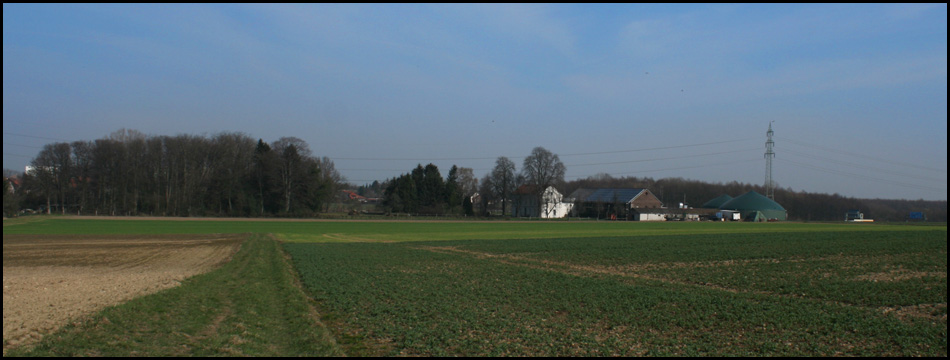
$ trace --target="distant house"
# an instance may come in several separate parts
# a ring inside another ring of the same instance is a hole
[[[662,203],[654,194],[647,189],[639,188],[597,189],[587,189],[583,188],[575,191],[567,199],[576,204],[574,210],[576,216],[618,219],[624,219],[646,221],[652,220],[661,221],[665,219]]]
[[[847,212],[845,216],[845,221],[863,220],[864,218],[864,214],[858,210],[854,209],[852,209]]]
[[[845,221],[852,222],[873,222],[873,219],[865,219],[865,214],[856,209],[852,209],[847,212],[845,216]]]
[[[6,190],[5,188],[4,190],[8,192],[6,193],[12,194],[16,193],[18,189],[22,188],[21,187],[22,181],[20,177],[16,176],[12,176],[4,179],[8,182]]]
[[[552,186],[547,187],[542,194],[540,203],[538,200],[536,187],[531,185],[524,185],[515,190],[512,195],[511,215],[517,217],[561,218],[566,217],[571,211],[574,203],[562,201],[564,196]]]
[[[345,201],[353,201],[365,204],[366,203],[377,203],[379,199],[377,198],[368,198],[360,195],[354,191],[350,190],[341,190],[340,195],[340,200]]]

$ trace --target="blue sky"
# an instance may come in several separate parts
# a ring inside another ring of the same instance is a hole
[[[567,181],[599,174],[762,184],[765,176],[764,143],[769,123],[775,131],[774,180],[783,188],[866,198],[947,199],[947,4],[803,5],[515,5],[59,5],[3,4],[3,168],[21,170],[46,142],[98,139],[124,127],[152,135],[243,133],[269,142],[288,135],[306,140],[316,156],[329,156],[344,176],[356,184],[391,178],[432,161],[446,174],[451,165],[473,168],[478,178],[489,171],[497,156],[507,156],[519,164],[538,145],[558,154],[567,167]]]

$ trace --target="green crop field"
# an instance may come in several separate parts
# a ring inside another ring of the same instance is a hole
[[[870,229],[874,231],[925,231],[946,230],[945,226],[830,223],[772,223],[626,222],[607,222],[587,221],[583,222],[537,221],[530,222],[500,221],[488,222],[466,221],[315,221],[240,219],[220,219],[216,220],[179,218],[152,219],[92,217],[88,218],[44,216],[12,220],[4,223],[3,234],[197,234],[220,233],[264,233],[279,234],[282,239],[289,242],[403,241],[489,239],[513,240],[521,239],[625,236],[733,234],[737,233],[822,232],[847,232]]]
[[[557,222],[368,222],[168,220],[117,220],[44,217],[36,220],[4,224],[4,234],[111,234],[276,233],[292,265],[285,269],[298,279],[320,320],[310,324],[313,333],[328,333],[332,341],[306,332],[296,338],[331,342],[325,346],[280,346],[279,355],[339,354],[381,356],[406,355],[441,356],[701,355],[710,356],[947,356],[947,226],[869,224]],[[131,347],[113,335],[93,337],[89,334],[112,331],[93,320],[44,339],[35,349],[62,349],[58,352],[24,352],[16,355],[89,354],[88,347]],[[235,287],[263,288],[245,280],[222,287],[186,283],[177,290],[213,298],[233,291],[229,303],[247,302]],[[259,333],[302,332],[300,325],[288,326],[260,319],[259,311],[233,312],[231,322],[278,329]],[[157,314],[141,304],[131,311],[145,329]],[[235,345],[212,343],[199,345],[201,355],[228,355],[234,352],[213,350]],[[138,349],[136,355],[164,355],[168,352]],[[68,334],[82,334],[93,341],[71,340]],[[279,315],[289,319],[305,305]],[[272,252],[259,252],[255,257],[281,256]],[[268,349],[251,341],[243,347]],[[240,252],[255,251],[259,246],[244,246]],[[273,241],[256,235],[254,243]],[[272,296],[290,296],[286,289]],[[233,263],[226,271],[238,273]],[[188,308],[189,300],[175,306]]]

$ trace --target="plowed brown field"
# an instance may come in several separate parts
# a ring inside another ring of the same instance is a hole
[[[45,235],[3,235],[3,350],[34,342],[65,325],[110,306],[178,285],[183,279],[209,271],[228,261],[238,249],[244,237],[239,235],[165,235],[147,236],[71,235],[67,236]]]

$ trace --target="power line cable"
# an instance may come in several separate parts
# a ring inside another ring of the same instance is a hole
[[[856,164],[844,161],[836,160],[825,157],[813,155],[792,150],[786,149],[782,151],[795,155],[836,164],[848,166],[894,175],[921,180],[940,182],[946,182],[946,179],[938,179],[918,176],[905,172],[878,168]]]
[[[18,136],[25,137],[40,139],[57,141],[61,141],[68,142],[69,140],[54,138],[35,136],[31,135],[19,134],[15,133],[3,132],[4,135]]]
[[[668,146],[623,150],[619,150],[596,152],[580,153],[558,154],[558,157],[584,156],[636,152],[663,150],[685,148],[729,143],[753,140],[753,138],[740,139],[703,143]],[[338,160],[365,161],[420,161],[424,162],[429,161],[448,161],[471,160],[494,160],[499,157],[471,157],[449,158],[371,158],[349,157],[330,157],[331,159]],[[509,156],[508,159],[523,159],[528,156],[513,157]]]
[[[21,124],[29,126],[43,129],[47,129],[53,127],[60,129],[69,129],[79,131],[88,130],[77,127],[70,126],[62,124],[51,124],[47,122],[33,122],[29,121],[9,120],[4,119],[4,124],[11,124],[9,123],[17,124]]]
[[[22,147],[35,148],[41,149],[44,147],[29,145],[18,144],[5,142],[2,144],[7,145],[18,146]]]
[[[746,152],[755,150],[759,150],[759,148],[754,148],[752,149],[746,149],[729,151],[713,153],[705,153],[701,154],[691,155],[672,157],[660,158],[644,159],[624,161],[614,162],[595,163],[587,164],[573,164],[571,165],[565,164],[565,166],[570,167],[593,166],[596,165],[604,165],[623,164],[630,163],[647,162],[669,160],[700,157],[711,156],[733,153]]]
[[[421,162],[444,161],[476,160],[494,160],[498,157],[481,157],[459,158],[362,158],[340,157],[329,157],[330,159],[335,160],[360,161],[416,161]],[[509,157],[509,159],[521,159],[525,157]]]
[[[683,148],[730,143],[736,142],[753,140],[755,138],[747,138],[743,139],[729,140],[724,141],[704,143],[658,147],[628,150],[606,151],[600,152],[580,153],[559,155],[560,157],[577,156],[599,155],[608,154],[637,152],[648,151],[663,150]]]
[[[706,164],[694,166],[678,167],[643,170],[629,172],[615,173],[610,174],[611,176],[616,175],[625,175],[646,173],[666,171],[692,169],[698,168],[715,167],[743,163],[756,162],[762,160],[757,158],[755,159],[747,159],[727,162],[710,164]],[[587,175],[579,175],[566,177],[572,179],[578,179],[592,176],[597,174],[589,174]],[[380,181],[379,179],[369,180],[347,180],[350,182],[359,182],[370,183],[374,181]]]
[[[945,172],[947,169],[939,169],[910,163],[901,161],[895,161],[887,160],[876,157],[841,150],[829,148],[814,144],[809,143],[786,138],[779,138],[779,140],[806,147],[810,149],[815,148],[835,153],[840,153],[862,158],[885,163],[909,167],[936,172]]]
[[[748,159],[746,160],[741,160],[722,163],[710,164],[699,165],[695,166],[681,167],[668,168],[647,170],[641,170],[632,172],[616,173],[608,174],[612,176],[617,175],[624,175],[645,173],[675,170],[693,169],[696,168],[713,167],[736,164],[741,163],[756,162],[762,159]],[[584,175],[580,176],[572,176],[569,178],[580,178],[594,176],[592,175]]]
[[[897,185],[924,190],[941,191],[945,191],[946,189],[936,188],[917,184],[913,184],[867,176],[859,175],[847,172],[836,170],[834,170],[797,162],[782,158],[777,158],[778,160],[792,164],[797,166],[832,174],[847,176],[864,180],[871,180],[892,185]]]
[[[690,158],[702,157],[744,152],[759,150],[759,148],[752,148],[750,149],[745,149],[711,153],[706,153],[691,155],[671,157],[661,158],[653,158],[633,160],[613,162],[582,164],[564,164],[568,168],[588,166],[624,164],[644,162],[649,162],[670,160]],[[404,171],[406,170],[390,169],[372,169],[358,168],[356,169],[337,169],[340,171]],[[667,170],[671,170],[686,169],[703,167],[707,167],[710,165],[704,165],[700,166],[671,168],[658,170],[656,171]],[[473,169],[473,171],[488,171],[492,169]]]
[[[29,156],[20,154],[6,153],[2,153],[2,155],[7,156],[14,156],[28,158],[32,158],[32,156]]]

